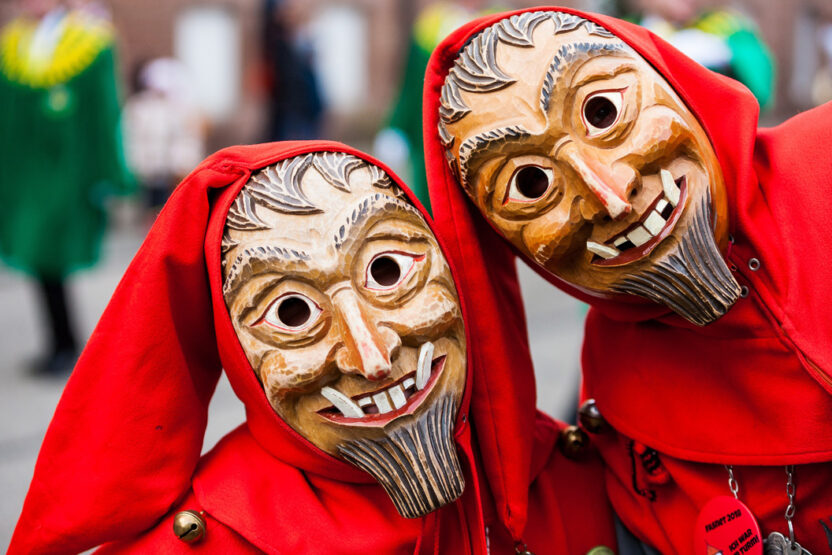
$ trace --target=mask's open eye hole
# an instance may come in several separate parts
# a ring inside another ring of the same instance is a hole
[[[388,288],[398,282],[401,276],[401,269],[398,263],[389,256],[381,256],[374,259],[370,265],[369,270],[370,275],[377,284]]]
[[[264,315],[255,325],[264,322],[274,328],[284,331],[301,331],[312,325],[318,318],[322,310],[310,299],[298,293],[290,293],[280,297],[271,304]]]
[[[278,306],[277,313],[279,320],[288,327],[297,327],[301,326],[308,321],[311,315],[311,310],[309,304],[297,297],[289,297],[282,301]]]
[[[368,289],[375,290],[385,290],[394,288],[404,281],[412,272],[415,262],[423,259],[424,255],[415,255],[393,252],[385,252],[377,255],[371,260],[366,270],[366,280],[365,285]]]
[[[582,112],[582,117],[588,131],[589,136],[598,135],[611,127],[617,122],[620,117],[623,100],[623,90],[618,90],[614,91],[601,91],[588,96],[583,103]]]
[[[504,204],[510,201],[519,202],[533,202],[543,197],[549,190],[553,181],[553,173],[551,169],[530,165],[519,168],[512,176],[506,196]]]

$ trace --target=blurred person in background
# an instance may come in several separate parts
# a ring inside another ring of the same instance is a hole
[[[119,128],[119,112],[115,74],[114,34],[111,24],[100,16],[98,7],[71,7],[57,0],[24,0],[18,3],[19,15],[0,31],[0,203],[5,212],[0,220],[0,256],[9,265],[36,279],[50,341],[43,357],[35,362],[31,371],[40,374],[61,374],[70,371],[77,355],[77,337],[72,324],[65,279],[70,272],[96,263],[101,239],[106,226],[104,201],[109,194],[127,192],[131,183],[122,155]]]
[[[401,173],[407,176],[412,189],[426,208],[430,210],[424,164],[421,111],[423,80],[430,56],[436,46],[451,32],[476,16],[476,2],[438,2],[430,4],[418,14],[410,35],[405,63],[400,82],[398,97],[394,101],[387,125],[376,136],[373,147],[376,155]]]
[[[773,58],[761,36],[754,21],[734,10],[720,8],[703,10],[699,0],[620,0],[625,17],[647,28],[696,61],[710,69],[729,76],[741,82],[750,89],[763,110],[772,105],[775,82],[775,70]]]
[[[174,185],[204,158],[205,124],[202,115],[193,102],[186,69],[180,61],[172,58],[157,58],[141,66],[138,72],[135,87],[136,92],[126,100],[123,115],[126,153],[130,169],[137,177],[143,189],[147,208],[153,218],[166,201]]]
[[[319,81],[312,64],[313,52],[310,44],[304,41],[295,33],[296,27],[291,9],[285,0],[265,0],[263,5],[264,15],[263,39],[267,94],[269,99],[269,126],[267,132],[267,140],[293,140],[318,138],[320,131],[321,121],[325,108],[320,89]]]

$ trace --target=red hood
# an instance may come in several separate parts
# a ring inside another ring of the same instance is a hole
[[[315,484],[343,483],[368,484],[374,481],[365,473],[324,453],[297,434],[274,413],[237,340],[221,294],[220,245],[225,218],[231,203],[254,170],[306,152],[332,150],[350,153],[384,169],[431,222],[421,204],[387,167],[348,146],[329,141],[277,143],[227,148],[206,159],[174,192],[120,283],[71,376],[46,435],[9,552],[78,552],[108,541],[127,538],[153,525],[188,491],[200,457],[208,405],[223,367],[235,392],[246,406],[247,426],[255,441],[295,477],[301,469],[311,478],[301,495],[314,496]],[[473,286],[455,268],[457,256],[447,256],[460,294],[468,339],[468,383],[457,420],[456,438],[472,463],[467,417],[473,380],[480,385],[489,366],[521,367],[531,387],[531,363],[526,349],[522,313],[499,318],[499,303],[479,301],[509,295],[508,302],[520,303],[511,265],[506,265],[507,278],[494,274],[492,284]],[[481,461],[491,475],[514,472],[524,483],[520,489],[525,497],[530,481],[530,451],[498,448],[496,437],[503,420],[516,421],[515,412],[523,414],[524,433],[532,428],[534,413],[533,386],[522,398],[486,397],[469,407],[483,444]],[[469,328],[470,306],[477,306],[477,313],[490,310],[489,329],[481,334],[476,325]],[[223,460],[235,458],[226,454],[207,458],[197,477],[214,474]],[[437,237],[444,252],[456,254],[460,246]],[[489,342],[489,355],[501,349],[499,357],[483,356],[475,346]],[[501,290],[501,278],[509,283],[508,291]]]
[[[500,20],[525,11],[551,10],[573,13],[602,25],[636,50],[668,81],[706,130],[722,167],[729,203],[729,231],[737,240],[724,255],[741,285],[748,285],[751,294],[716,322],[700,329],[661,306],[636,297],[598,298],[578,291],[529,262],[530,266],[556,286],[593,306],[586,327],[583,364],[585,394],[596,398],[599,408],[619,431],[672,455],[700,461],[769,464],[783,464],[782,460],[828,460],[832,451],[832,432],[828,425],[832,384],[832,321],[825,306],[832,270],[826,251],[831,240],[832,203],[826,202],[832,174],[832,159],[825,150],[832,141],[832,104],[825,105],[771,130],[757,130],[758,106],[751,92],[739,83],[702,67],[645,29],[617,19],[564,8],[538,7],[480,18],[455,31],[434,52],[425,78],[424,131],[428,182],[436,228],[447,237],[457,236],[461,260],[474,259],[481,251],[510,262],[512,249],[488,226],[456,182],[446,162],[437,131],[441,87],[460,50],[472,36]],[[758,271],[749,270],[748,260],[756,257],[763,263]],[[493,265],[476,269],[488,273]]]

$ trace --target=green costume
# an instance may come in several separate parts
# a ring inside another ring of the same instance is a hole
[[[762,108],[768,107],[773,99],[774,77],[774,64],[772,56],[753,24],[738,13],[728,10],[716,10],[704,14],[691,26],[707,33],[722,37],[732,54],[730,65],[730,75],[746,85],[757,99]]]
[[[37,277],[60,279],[73,270],[93,264],[97,260],[100,241],[106,226],[104,200],[109,194],[127,192],[132,185],[122,154],[114,63],[113,34],[110,24],[86,13],[73,11],[53,18],[48,34],[37,21],[18,19],[7,25],[0,34],[0,205],[0,255],[10,265]]]

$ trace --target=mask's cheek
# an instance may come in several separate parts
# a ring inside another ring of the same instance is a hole
[[[314,389],[322,379],[330,365],[329,360],[335,347],[328,341],[322,341],[309,346],[291,349],[271,349],[262,357],[262,361],[257,371],[269,401],[276,409],[286,398]]]
[[[693,130],[680,114],[669,107],[660,105],[654,105],[643,111],[630,135],[628,159],[633,163],[640,172],[657,172],[661,167],[645,169],[642,165],[657,162],[661,165],[669,163],[674,158],[686,153],[682,148],[693,143]]]
[[[455,324],[461,324],[461,313],[457,296],[449,287],[435,279],[428,283],[420,293],[408,301],[401,307],[391,311],[383,317],[381,323],[390,328],[402,337],[403,343],[415,346],[426,340],[434,340],[444,336]]]
[[[571,199],[565,199],[554,209],[539,217],[529,221],[523,229],[522,239],[525,252],[540,265],[550,269],[560,260],[585,243],[591,229],[581,207],[585,204],[583,197],[574,194]]]

